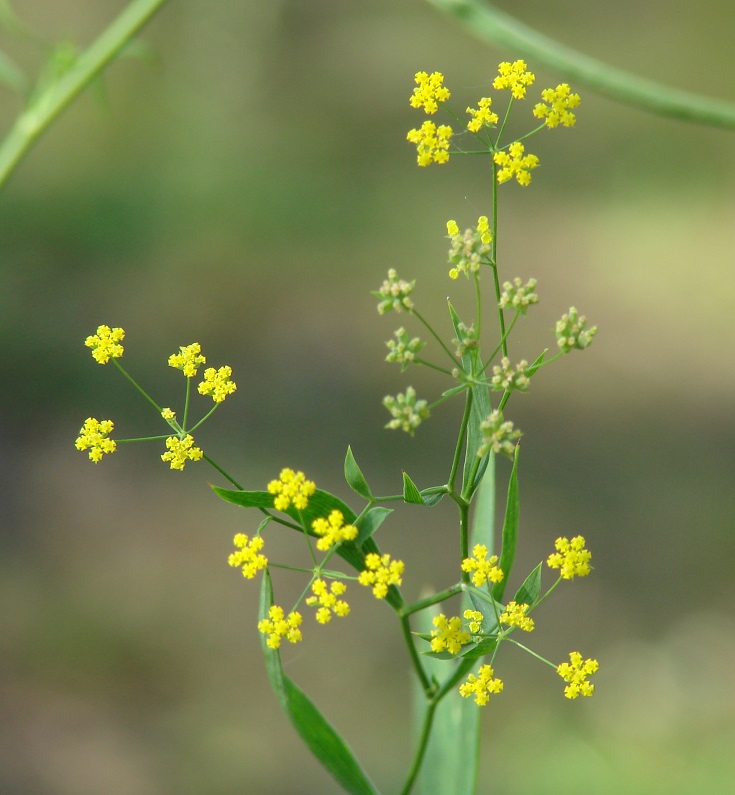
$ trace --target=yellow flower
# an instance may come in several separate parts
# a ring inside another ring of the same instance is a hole
[[[507,89],[511,91],[512,95],[515,99],[520,99],[524,98],[526,92],[526,88],[532,84],[535,79],[535,75],[527,70],[526,62],[522,60],[518,60],[512,63],[506,62],[500,63],[498,69],[498,75],[493,82],[493,87],[497,90]]]
[[[86,337],[85,344],[86,347],[92,348],[92,357],[100,364],[106,364],[112,358],[119,358],[123,355],[124,349],[120,342],[123,340],[125,333],[123,329],[118,327],[112,329],[106,325],[100,325],[97,329],[97,334]]]
[[[482,625],[484,619],[483,614],[479,611],[468,609],[463,612],[464,619],[468,621],[468,628],[471,633],[476,634],[481,631]]]
[[[256,536],[249,540],[246,534],[239,533],[234,536],[233,544],[239,549],[228,556],[228,564],[233,567],[240,567],[244,577],[250,579],[254,578],[258,571],[265,568],[268,563],[267,557],[260,552],[264,545],[264,540],[261,536]]]
[[[431,647],[432,651],[437,652],[447,651],[452,654],[458,654],[461,650],[462,645],[470,642],[470,634],[462,627],[462,619],[458,616],[454,616],[448,620],[444,614],[440,614],[433,619],[433,624],[437,628],[431,631],[432,638],[431,643]]]
[[[201,354],[201,348],[199,343],[194,343],[187,346],[180,346],[180,353],[171,355],[168,360],[168,365],[173,368],[182,370],[187,379],[195,376],[200,365],[206,363],[206,357]]]
[[[318,518],[313,521],[312,527],[317,535],[321,536],[316,545],[319,550],[326,551],[332,546],[340,543],[344,541],[352,541],[358,536],[358,528],[352,525],[344,525],[344,518],[342,512],[335,509],[330,514],[328,518]]]
[[[473,549],[473,553],[472,557],[464,559],[461,567],[464,572],[474,572],[472,576],[472,582],[476,587],[480,587],[488,582],[497,583],[502,581],[504,575],[501,569],[496,565],[498,561],[498,556],[494,555],[487,559],[488,551],[486,545],[476,544]]]
[[[498,115],[490,110],[492,99],[484,97],[479,100],[477,109],[469,107],[465,111],[473,117],[468,123],[467,128],[472,132],[477,133],[485,126],[491,126],[497,124],[499,118]]]
[[[315,619],[320,623],[325,624],[329,622],[333,614],[339,617],[343,617],[349,614],[350,610],[348,602],[337,598],[346,592],[346,585],[338,581],[333,582],[329,589],[324,579],[316,579],[312,585],[312,591],[314,595],[306,598],[306,604],[310,606],[318,606]]]
[[[583,660],[581,654],[575,651],[570,653],[570,662],[561,664],[557,667],[557,671],[564,681],[569,683],[564,691],[565,698],[574,699],[581,695],[588,697],[593,696],[595,686],[587,681],[588,677],[595,673],[600,668],[597,660],[591,659]]]
[[[286,616],[282,607],[273,604],[269,610],[268,618],[262,619],[258,624],[258,630],[263,634],[269,635],[265,644],[272,649],[278,649],[284,636],[290,643],[296,643],[302,640],[302,634],[299,628],[302,622],[302,617],[299,612],[292,611]]]
[[[435,113],[438,109],[438,102],[446,102],[450,97],[450,92],[443,84],[444,75],[439,72],[434,72],[430,75],[425,72],[421,71],[415,74],[415,81],[417,84],[410,99],[410,105],[414,108],[423,108],[426,113],[430,115]]]
[[[452,128],[446,124],[438,126],[428,120],[423,123],[420,129],[411,129],[407,135],[407,140],[417,145],[417,162],[419,166],[425,167],[433,163],[442,164],[447,162],[449,158],[449,140],[453,133]]]
[[[389,553],[381,556],[376,553],[369,553],[365,559],[365,569],[360,574],[358,578],[359,583],[365,586],[372,587],[374,596],[379,599],[385,598],[390,585],[400,586],[402,582],[402,574],[404,570],[404,562],[397,560],[391,561]]]
[[[500,621],[510,626],[515,626],[525,631],[531,632],[534,628],[534,621],[526,615],[529,608],[529,604],[519,604],[514,601],[510,601],[506,606],[505,612],[500,617]]]
[[[556,89],[549,88],[542,91],[542,99],[547,104],[539,103],[534,107],[533,114],[538,118],[544,119],[546,126],[550,128],[556,127],[560,124],[567,127],[575,126],[576,118],[570,109],[577,107],[581,101],[579,95],[570,93],[570,88],[567,83],[557,85]]]
[[[501,184],[515,177],[518,183],[523,186],[528,186],[531,181],[530,171],[539,165],[539,160],[537,156],[532,154],[524,154],[526,148],[519,142],[514,142],[509,146],[507,151],[499,151],[494,154],[494,162],[501,167],[497,175],[497,182]]]
[[[570,540],[563,537],[558,538],[555,543],[557,552],[550,555],[546,564],[551,568],[560,568],[560,576],[564,579],[572,579],[576,576],[587,576],[591,570],[589,563],[591,559],[591,552],[585,548],[585,540],[583,536],[579,535]]]
[[[114,423],[110,420],[99,421],[94,418],[87,418],[75,443],[76,449],[83,451],[89,449],[89,459],[96,463],[99,462],[104,454],[109,454],[115,451],[116,447],[116,443],[114,440],[107,438],[114,428]]]
[[[470,674],[465,682],[460,686],[459,691],[461,696],[467,698],[474,695],[476,704],[480,706],[487,704],[490,694],[502,692],[503,688],[503,681],[492,677],[494,672],[490,665],[485,664],[481,666],[476,675]]]
[[[222,403],[228,395],[233,393],[237,388],[235,383],[230,380],[232,369],[228,366],[223,366],[217,370],[214,368],[207,368],[204,373],[204,379],[198,386],[199,393],[203,395],[210,395],[215,403]]]
[[[309,497],[314,494],[316,487],[314,482],[306,480],[303,471],[296,472],[289,468],[283,468],[279,476],[279,480],[272,480],[267,487],[268,492],[275,495],[274,504],[275,510],[286,511],[292,503],[297,510],[303,510],[307,507]]]
[[[203,457],[203,451],[194,445],[194,438],[188,433],[183,439],[176,436],[172,436],[166,439],[166,446],[169,451],[161,455],[163,462],[170,462],[170,469],[183,470],[187,460],[197,461]]]

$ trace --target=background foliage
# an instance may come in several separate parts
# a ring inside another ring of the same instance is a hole
[[[122,60],[53,127],[0,196],[0,310],[5,379],[1,395],[0,618],[0,791],[43,795],[337,792],[299,743],[267,688],[255,624],[257,592],[225,565],[234,531],[253,532],[252,518],[210,494],[204,465],[171,474],[158,460],[158,447],[125,447],[95,468],[72,448],[85,416],[112,416],[122,436],[155,432],[156,419],[111,370],[96,368],[81,341],[102,322],[127,329],[126,365],[167,404],[181,385],[164,361],[180,345],[198,340],[211,358],[232,363],[239,389],[197,440],[251,488],[261,488],[284,465],[304,469],[320,485],[350,499],[340,471],[348,442],[375,488],[397,491],[403,465],[421,485],[442,476],[453,444],[454,408],[445,407],[411,440],[383,430],[382,396],[411,382],[382,361],[393,326],[377,315],[371,295],[391,265],[418,282],[418,298],[430,317],[444,318],[444,296],[461,301],[446,277],[444,221],[470,222],[486,209],[486,189],[467,160],[419,171],[404,134],[417,120],[407,103],[415,70],[442,70],[459,103],[475,100],[501,60],[518,56],[476,43],[423,2],[217,2],[206,6],[186,0],[168,5],[145,32],[150,57]],[[530,358],[572,300],[601,328],[592,351],[545,371],[512,413],[525,432],[519,572],[546,556],[556,535],[584,533],[594,553],[595,576],[564,590],[538,617],[536,633],[552,659],[564,657],[571,642],[603,663],[593,701],[567,703],[546,671],[511,651],[497,663],[507,688],[487,719],[482,786],[495,793],[717,792],[732,778],[735,705],[733,592],[735,439],[731,346],[735,335],[732,201],[735,161],[732,133],[652,117],[582,92],[583,100],[573,132],[542,137],[533,189],[503,191],[500,252],[504,275],[537,276],[542,303],[520,330],[516,355]],[[497,5],[572,47],[669,84],[733,100],[729,2],[650,4],[531,0]],[[350,620],[312,635],[285,660],[288,672],[344,731],[381,788],[395,790],[410,744],[406,679],[397,626],[367,593]],[[404,581],[413,599],[425,584],[447,585],[452,514],[409,507],[382,532],[392,553],[414,559]],[[108,0],[16,0],[18,14],[51,41],[88,42],[125,4]],[[4,33],[2,47],[33,71],[42,63],[38,48]],[[0,124],[6,130],[19,107],[15,96],[3,89]],[[438,385],[421,372],[412,383],[424,394]],[[556,79],[536,68],[540,85]]]

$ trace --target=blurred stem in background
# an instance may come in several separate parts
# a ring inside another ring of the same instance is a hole
[[[40,136],[83,89],[102,72],[105,68],[168,0],[133,0],[99,37],[71,63],[67,69],[45,87],[41,85],[41,80],[31,92],[27,106],[20,114],[0,147],[0,188],[4,185],[15,168]],[[22,89],[27,83],[22,72],[3,55],[0,64],[4,81],[15,89]]]

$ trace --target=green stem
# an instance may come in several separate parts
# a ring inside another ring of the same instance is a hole
[[[160,417],[162,408],[155,402],[125,369],[119,363],[116,359],[112,359],[113,363],[122,374],[144,398],[154,406]]]
[[[417,310],[413,309],[412,314],[420,321],[448,355],[456,366],[459,368],[460,364],[441,338],[437,334],[432,327]]]
[[[408,616],[436,604],[440,603],[453,596],[462,592],[463,588],[461,584],[456,584],[442,591],[413,603],[405,605],[401,611],[401,616]]]
[[[29,107],[20,114],[0,147],[0,187],[4,185],[10,175],[39,137],[84,88],[116,57],[124,46],[140,31],[167,0],[133,0],[101,35],[81,54],[72,68],[38,97]]]
[[[419,656],[410,627],[409,616],[404,614],[404,609],[398,611],[400,618],[402,631],[411,661],[422,688],[427,697],[430,696],[433,690],[433,685],[426,672]]]
[[[431,699],[426,705],[419,742],[412,765],[405,783],[401,791],[401,795],[408,795],[412,790],[421,767],[428,744],[430,738],[434,715],[439,702]]]
[[[449,477],[447,485],[453,491],[460,460],[471,412],[473,397],[472,390],[467,390],[464,412],[461,423],[456,444]]]
[[[505,328],[504,310],[499,305],[501,294],[500,284],[497,261],[497,241],[498,219],[498,196],[497,165],[493,159],[491,163],[492,193],[492,239],[491,243],[492,247],[491,258],[493,263],[492,270],[498,316],[501,341],[502,354],[505,358],[508,354],[507,345],[507,339],[508,333]]]
[[[567,78],[618,101],[661,115],[699,123],[735,129],[735,103],[686,92],[634,75],[585,55],[563,45],[525,25],[512,17],[479,0],[427,0],[434,6],[455,18],[477,37],[516,54],[521,54]]]
[[[244,487],[241,485],[224,470],[209,457],[208,455],[204,454],[202,458],[206,461],[224,477],[231,483],[235,486],[236,489],[243,491]],[[264,510],[263,512],[267,514]]]

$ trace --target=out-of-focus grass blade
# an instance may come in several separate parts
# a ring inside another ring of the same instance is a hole
[[[370,781],[352,752],[341,737],[301,689],[284,673],[279,651],[269,648],[262,635],[262,643],[269,680],[287,716],[305,743],[316,757],[343,788],[352,795],[379,795],[378,791]],[[263,577],[258,618],[266,618],[270,607],[273,603],[272,584],[267,571]]]
[[[492,594],[496,601],[502,601],[505,588],[511,572],[515,556],[518,534],[519,512],[518,464],[520,445],[516,445],[514,460],[509,482],[505,518],[502,533],[502,545],[499,563],[499,567],[504,573],[503,579],[493,587]]]

